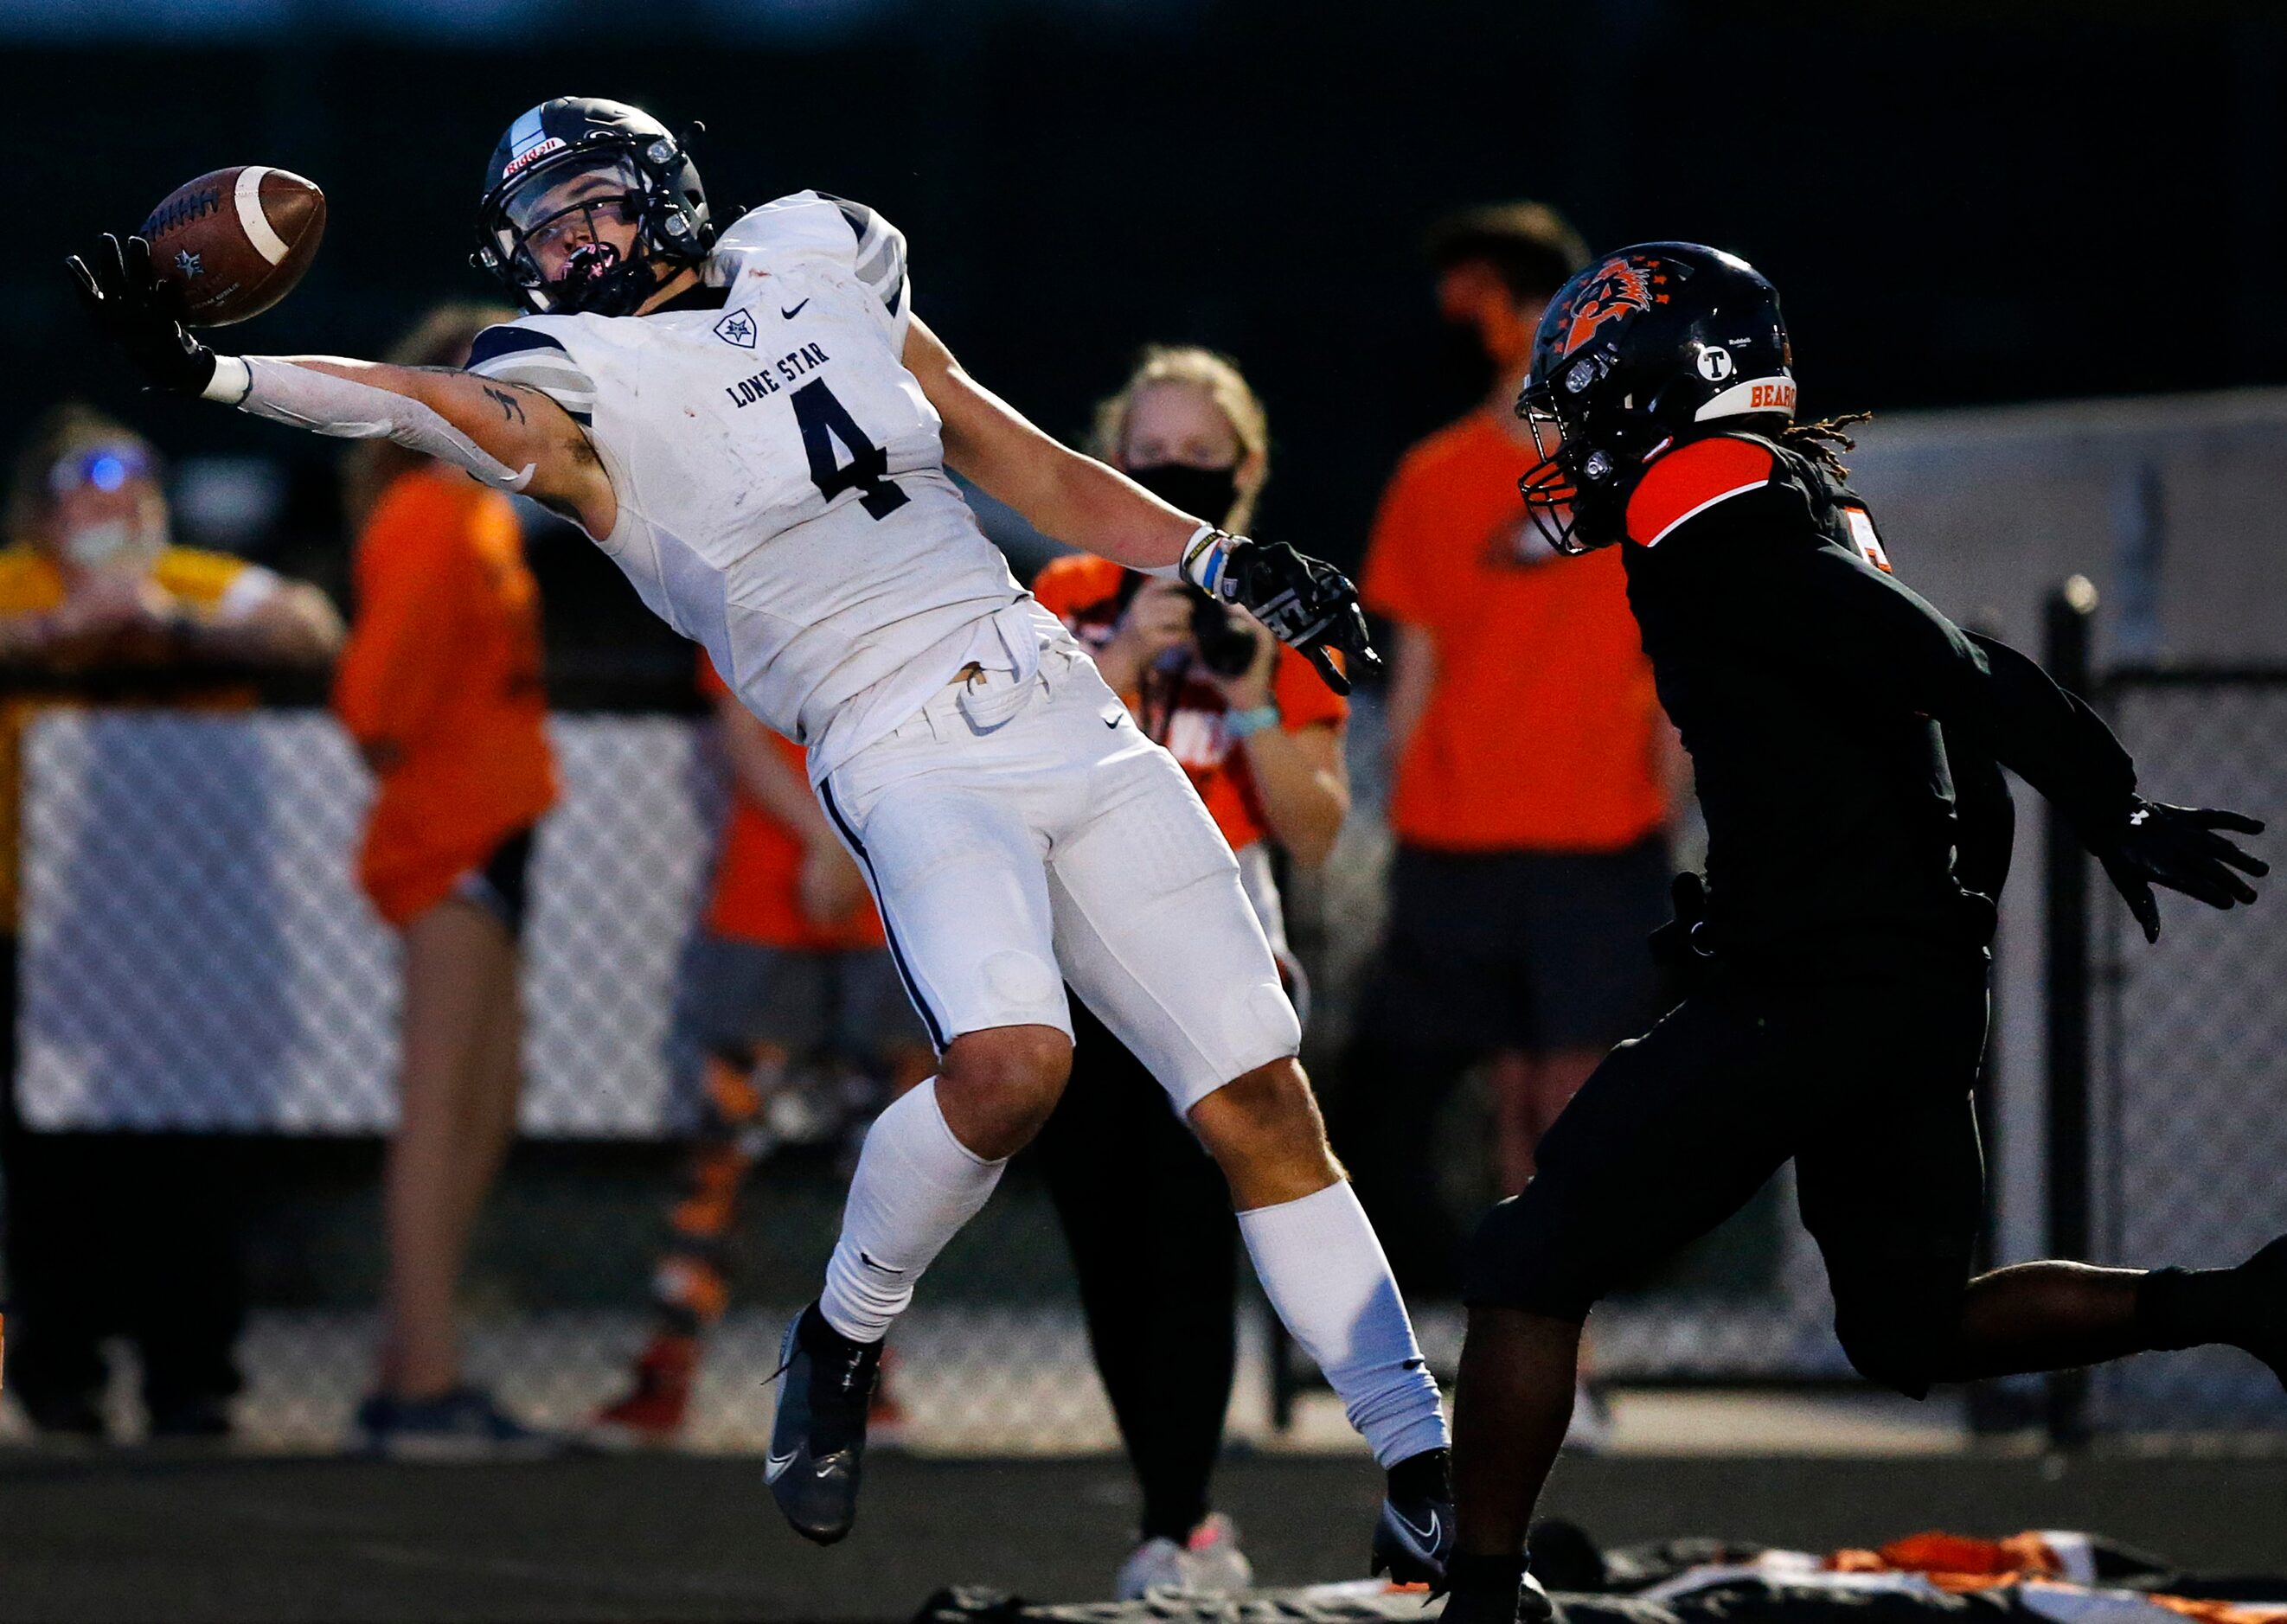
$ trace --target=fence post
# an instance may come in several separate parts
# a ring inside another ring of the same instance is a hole
[[[2046,1107],[2046,1226],[2049,1255],[2069,1259],[2087,1259],[2092,1238],[2090,1112],[2092,950],[2089,902],[2090,860],[2068,822],[2052,803],[2045,806]],[[2075,574],[2059,587],[2045,605],[2045,659],[2049,671],[2062,686],[2085,697],[2092,686],[2090,631],[2098,593],[2087,578]],[[2046,1386],[2046,1429],[2053,1447],[2067,1450],[2085,1446],[2089,1438],[2087,1375],[2078,1370],[2052,1374]]]

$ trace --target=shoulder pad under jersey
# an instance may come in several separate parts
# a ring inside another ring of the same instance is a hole
[[[773,262],[819,257],[851,273],[875,295],[890,318],[902,319],[908,303],[906,247],[903,235],[874,209],[814,190],[785,196],[744,215],[722,233],[709,259],[708,280],[725,285],[749,264],[767,271]]]
[[[1766,487],[1779,471],[1777,455],[1766,443],[1746,437],[1716,436],[1689,442],[1657,458],[1638,481],[1626,503],[1625,532],[1628,540],[1646,547],[1656,546],[1685,523],[1726,501]]]

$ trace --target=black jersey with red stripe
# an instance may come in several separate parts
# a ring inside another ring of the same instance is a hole
[[[1630,597],[1661,699],[1691,756],[1708,832],[1708,940],[1723,954],[1846,972],[1868,967],[1840,949],[1911,940],[1944,946],[1981,942],[1991,912],[1964,884],[1996,888],[2006,864],[2006,794],[1990,762],[2007,764],[2084,825],[2101,824],[2134,790],[2133,765],[2101,721],[2014,649],[1964,632],[1895,578],[1866,504],[1818,463],[1782,444],[1743,433],[1687,441],[1652,461],[1628,497],[1624,555]],[[1959,779],[1980,808],[1967,840],[1949,744],[1963,761]]]

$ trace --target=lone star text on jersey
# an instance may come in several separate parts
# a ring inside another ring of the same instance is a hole
[[[819,343],[810,343],[779,359],[772,365],[724,388],[735,406],[742,408],[775,392],[830,359]]]

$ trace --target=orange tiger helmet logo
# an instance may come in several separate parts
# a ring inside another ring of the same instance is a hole
[[[1665,288],[1669,279],[1661,262],[1648,256],[1615,256],[1598,267],[1572,302],[1560,359],[1575,352],[1603,326],[1668,300]]]

